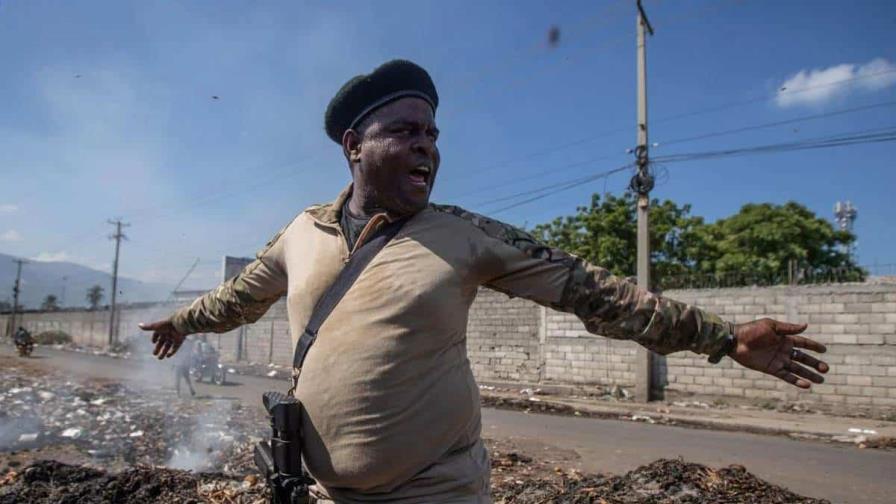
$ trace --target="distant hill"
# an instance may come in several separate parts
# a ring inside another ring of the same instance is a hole
[[[111,274],[77,264],[68,262],[49,262],[29,261],[23,268],[19,303],[26,308],[38,308],[48,294],[55,294],[59,299],[60,305],[70,307],[87,305],[86,292],[92,285],[101,285],[104,289],[103,305],[110,302]],[[119,276],[118,287],[118,299],[122,303],[164,300],[169,296],[173,286],[164,284],[143,282]],[[16,265],[13,261],[16,257],[0,253],[0,301],[12,302],[13,294],[12,290],[16,273]],[[67,277],[64,283],[65,289],[63,300],[63,277]]]

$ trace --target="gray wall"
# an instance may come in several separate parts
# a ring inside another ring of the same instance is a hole
[[[896,407],[896,283],[666,291],[665,295],[706,308],[738,323],[764,316],[811,324],[808,334],[828,346],[827,361],[833,366],[826,383],[807,395],[775,379],[735,367],[729,359],[713,367],[702,357],[683,352],[656,360],[660,385],[671,391],[752,398],[803,399],[846,405]],[[494,291],[482,290],[471,310],[468,328],[468,351],[473,370],[480,381],[568,385],[591,387],[616,385],[633,387],[635,346],[632,342],[612,340],[588,333],[574,316],[546,309],[525,300],[511,299]],[[226,359],[289,365],[292,353],[284,301],[280,301],[257,323],[219,336],[211,334],[209,342],[218,345]],[[68,332],[81,345],[102,346],[107,342],[108,312],[73,312],[25,313],[24,325],[34,331],[58,329]],[[138,322],[163,318],[174,306],[158,306],[147,308],[125,308],[120,313],[120,338],[139,335]],[[0,324],[5,324],[5,316],[0,314]]]

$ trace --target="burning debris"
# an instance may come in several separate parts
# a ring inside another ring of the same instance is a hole
[[[233,453],[264,435],[265,421],[250,408],[243,408],[238,402],[209,399],[181,400],[164,391],[150,390],[137,393],[119,384],[99,382],[81,384],[63,380],[55,376],[34,372],[26,368],[4,367],[0,372],[0,405],[0,451],[24,453],[23,449],[33,453],[48,447],[70,445],[90,462],[108,468],[122,468],[138,464],[166,466],[179,469],[245,472],[249,464],[239,465]]]

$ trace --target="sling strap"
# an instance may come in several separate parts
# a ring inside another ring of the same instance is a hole
[[[355,282],[367,265],[377,254],[400,230],[406,219],[402,219],[386,224],[378,231],[374,237],[365,243],[354,252],[334,282],[328,288],[316,304],[304,330],[297,343],[294,354],[293,365],[293,386],[290,393],[294,391],[300,371],[309,350],[315,341],[319,330],[332,311]]]

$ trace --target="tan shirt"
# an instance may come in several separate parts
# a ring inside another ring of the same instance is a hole
[[[609,337],[631,339],[662,353],[685,349],[710,354],[732,328],[716,316],[652,294],[564,252],[540,245],[523,231],[455,207],[432,205],[411,218],[366,268],[324,324],[304,363],[296,394],[306,408],[304,458],[312,475],[338,500],[364,502],[419,496],[422,503],[439,495],[459,495],[487,488],[488,464],[470,454],[480,442],[479,396],[466,353],[466,328],[469,309],[481,285],[580,316],[588,330]],[[310,207],[286,226],[242,273],[176,313],[171,320],[181,332],[224,331],[256,320],[281,296],[286,294],[291,333],[295,344],[322,293],[333,282],[350,254],[338,223],[342,204],[350,194],[350,186],[333,204]],[[354,247],[359,247],[386,218],[375,215]],[[443,466],[454,471],[440,484],[426,474]]]

